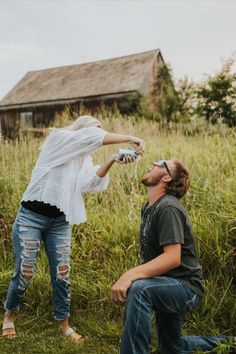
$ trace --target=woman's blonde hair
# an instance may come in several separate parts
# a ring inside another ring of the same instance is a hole
[[[97,127],[101,127],[101,122],[97,119],[94,117],[88,115],[78,116],[77,118],[73,123],[68,126],[65,126],[64,129],[72,131],[76,131],[83,128],[89,127],[93,127],[93,126]]]
[[[52,132],[52,134],[57,132],[63,129],[71,131],[76,131],[83,128],[92,127],[101,127],[101,125],[102,125],[100,121],[94,117],[88,115],[85,115],[77,117],[76,120],[71,124],[67,126],[60,128],[53,127],[49,128],[50,135]],[[39,150],[41,150],[44,144],[44,141],[43,143],[40,147]]]

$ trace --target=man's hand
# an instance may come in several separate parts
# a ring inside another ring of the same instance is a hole
[[[116,282],[112,287],[111,292],[111,300],[116,303],[119,304],[124,304],[125,300],[126,302],[127,291],[131,285],[132,283],[132,281],[128,279],[125,275],[122,275]]]

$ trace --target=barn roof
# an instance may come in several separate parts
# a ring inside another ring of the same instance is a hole
[[[139,91],[145,94],[154,63],[158,56],[163,60],[159,49],[116,58],[87,63],[46,69],[28,72],[0,102],[0,110],[12,108],[18,108],[26,106],[41,105],[51,102],[64,102],[76,99],[90,97],[124,93],[135,91]]]

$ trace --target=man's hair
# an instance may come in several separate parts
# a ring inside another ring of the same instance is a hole
[[[166,192],[167,194],[171,194],[175,196],[179,199],[183,197],[186,193],[190,185],[190,181],[189,172],[186,167],[180,160],[176,159],[172,159],[172,162],[173,160],[175,166],[175,170],[173,174],[173,179],[167,184],[166,188]]]

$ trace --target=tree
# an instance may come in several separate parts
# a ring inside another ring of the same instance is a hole
[[[186,74],[184,77],[177,82],[176,88],[179,99],[179,110],[180,120],[183,121],[188,121],[194,116],[196,112],[198,99],[197,94],[197,86],[194,82],[189,80],[189,79]]]
[[[218,122],[218,121],[222,121],[226,123],[230,126],[236,126],[236,73],[232,73],[232,67],[235,61],[233,58],[229,58],[223,65],[221,70],[214,76],[208,78],[203,84],[199,86],[198,93],[198,97],[199,101],[197,111],[202,115],[209,121],[214,124]]]
[[[152,95],[152,105],[153,109],[161,119],[168,122],[170,121],[174,121],[178,120],[179,103],[179,99],[177,93],[175,89],[171,75],[171,70],[165,63],[157,72],[155,80],[153,84]]]

